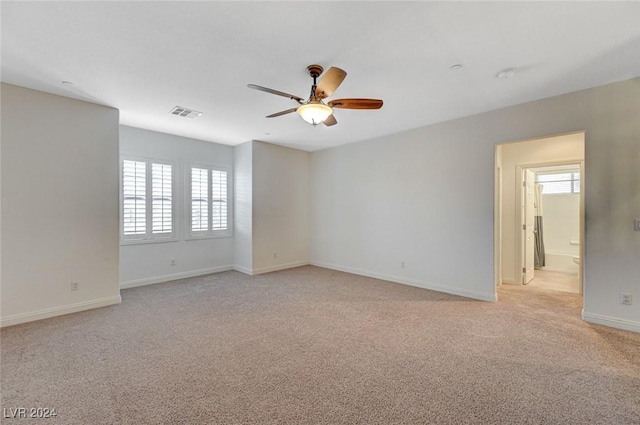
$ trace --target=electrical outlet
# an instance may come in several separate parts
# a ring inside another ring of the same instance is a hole
[[[79,282],[77,281],[72,281],[70,285],[71,291],[78,291],[79,289]]]
[[[176,261],[175,259],[171,259],[171,266],[175,266],[176,265]]]
[[[632,305],[632,294],[630,293],[621,293],[620,296],[620,303],[623,305]]]
[[[640,218],[636,218],[635,220],[634,218],[634,231],[640,231]]]
[[[277,254],[275,251],[273,254],[273,258],[276,259],[277,259]]]
[[[405,267],[405,262],[403,261],[400,262],[400,267],[404,269]]]

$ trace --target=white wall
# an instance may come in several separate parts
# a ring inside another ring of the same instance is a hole
[[[573,256],[579,256],[579,245],[570,243],[579,240],[580,194],[546,194],[542,196],[543,214],[543,234],[546,260],[544,270],[558,271],[567,273],[578,274],[579,269],[577,264],[573,261]]]
[[[579,161],[584,159],[584,137],[582,133],[578,133],[521,142],[504,144],[498,147],[502,154],[503,186],[502,197],[502,271],[504,283],[520,283],[520,262],[518,253],[520,252],[519,229],[521,210],[517,187],[521,183],[521,178],[517,171],[518,165],[542,164],[554,161]],[[544,208],[542,212],[546,215]]]
[[[234,261],[234,269],[251,275],[253,266],[252,227],[253,218],[252,211],[252,177],[253,163],[252,159],[253,151],[253,142],[247,142],[234,147],[234,178],[235,182],[234,189],[235,196]]]
[[[234,147],[236,182],[236,231],[234,255],[234,269],[247,274],[259,274],[309,264],[310,231],[309,226],[309,153],[266,143],[257,141],[252,141]]]
[[[472,123],[463,129],[451,123],[438,125],[313,153],[311,164],[311,223],[312,235],[311,262],[317,265],[435,289],[486,300],[494,300],[493,274],[493,146],[477,142],[473,134],[476,126]],[[480,167],[488,163],[491,167]]]
[[[2,190],[2,279],[1,322],[3,326],[120,302],[118,278],[118,110],[10,85],[2,84],[2,154],[1,158]],[[79,281],[79,291],[71,291],[71,281]]]
[[[311,263],[484,299],[494,299],[494,144],[586,130],[585,183],[586,226],[585,291],[584,316],[586,320],[640,331],[640,303],[625,307],[619,303],[619,292],[640,293],[640,232],[633,232],[633,217],[640,215],[640,119],[640,79],[633,79],[408,131],[313,153],[311,159]]]
[[[253,145],[253,214],[253,238],[252,273],[261,273],[308,264],[309,260],[309,153],[266,143],[254,141]]]
[[[120,246],[120,282],[123,287],[127,287],[233,269],[234,244],[233,237],[228,237],[209,239],[187,240],[186,216],[186,188],[187,170],[191,162],[225,166],[231,170],[233,166],[233,148],[229,146],[124,126],[120,126],[120,150],[122,154],[168,160],[173,161],[176,166],[176,187],[175,198],[177,202],[177,221],[178,241],[168,242],[126,245]],[[171,265],[171,259],[175,259],[175,266]]]

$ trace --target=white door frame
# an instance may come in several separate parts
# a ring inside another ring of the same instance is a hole
[[[520,174],[521,188],[520,197],[520,208],[521,243],[520,247],[521,263],[520,284],[527,284],[534,278],[535,270],[535,256],[530,248],[535,252],[535,226],[531,221],[535,222],[535,176],[535,172],[531,171],[529,167],[524,167]],[[522,188],[528,189],[527,184],[531,183],[533,202],[528,199],[528,192]],[[531,241],[532,247],[529,246],[528,236],[531,235]],[[531,277],[528,276],[529,271],[531,271]],[[529,182],[530,177],[534,180]]]
[[[502,189],[502,164],[496,164],[495,168],[494,181],[494,254],[494,297],[496,301],[498,299],[497,288],[502,285]],[[496,145],[495,149],[497,153],[498,145]]]
[[[521,200],[523,195],[522,176],[525,169],[549,166],[573,165],[580,164],[580,183],[581,181],[580,194],[579,241],[579,253],[580,261],[578,277],[580,285],[580,294],[584,293],[583,287],[584,251],[584,218],[585,214],[584,207],[584,159],[580,158],[574,159],[566,159],[555,161],[524,163],[517,164],[516,169],[516,176],[520,176],[516,183],[516,189],[515,200]],[[516,220],[516,247],[517,247],[514,276],[521,276],[525,261],[521,248],[523,242],[523,234],[521,226],[521,220]],[[522,284],[522,278],[519,283]]]

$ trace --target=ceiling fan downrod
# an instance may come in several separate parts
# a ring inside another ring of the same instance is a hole
[[[308,103],[314,100],[318,100],[316,95],[317,83],[317,77],[321,75],[323,71],[323,67],[316,64],[312,64],[307,67],[307,71],[313,79],[313,83],[312,85],[309,99],[307,103]]]

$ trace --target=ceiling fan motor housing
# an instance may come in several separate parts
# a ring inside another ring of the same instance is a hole
[[[312,78],[316,78],[320,75],[321,75],[323,71],[323,67],[319,65],[315,64],[314,64],[307,66],[307,70],[309,74]]]

